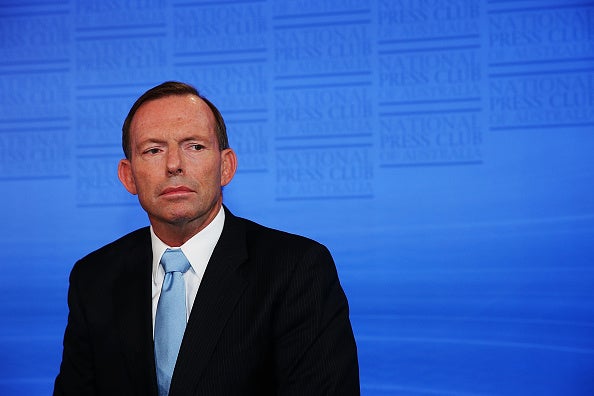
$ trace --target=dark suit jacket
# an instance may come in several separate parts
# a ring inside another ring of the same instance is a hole
[[[359,395],[359,378],[356,347],[348,315],[347,301],[339,282],[332,257],[325,247],[309,239],[267,228],[234,216],[227,209],[224,229],[211,257],[193,305],[172,379],[170,395],[259,395],[344,395]],[[153,350],[151,302],[152,256],[149,227],[133,232],[85,257],[76,263],[70,275],[68,324],[65,332],[62,364],[55,382],[54,395],[129,395],[156,396],[157,390]]]

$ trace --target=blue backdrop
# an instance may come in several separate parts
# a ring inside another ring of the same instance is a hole
[[[224,0],[133,0],[1,0],[0,5],[0,201],[2,223],[0,278],[0,394],[49,395],[61,359],[61,342],[67,314],[66,297],[68,272],[76,259],[131,230],[147,224],[146,215],[116,179],[121,122],[135,98],[150,87],[171,78],[191,82],[219,106],[228,123],[230,139],[239,156],[239,173],[225,192],[225,203],[238,215],[320,240],[332,250],[347,295],[359,350],[363,395],[594,395],[594,2],[582,0]]]

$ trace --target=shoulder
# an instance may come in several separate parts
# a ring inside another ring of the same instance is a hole
[[[148,245],[150,248],[150,234],[149,227],[143,227],[143,228],[133,231],[106,245],[90,253],[81,259],[80,261],[93,261],[98,259],[102,259],[114,257],[119,257],[123,254],[127,254],[132,250],[139,248],[144,248]]]
[[[261,247],[267,250],[296,250],[303,251],[309,249],[317,249],[326,250],[325,246],[318,242],[310,238],[292,233],[268,227],[247,219],[236,217],[234,219],[241,223],[245,231],[246,239],[248,246],[252,248],[256,248]]]
[[[122,268],[127,261],[135,261],[139,259],[145,259],[151,248],[150,235],[149,227],[144,227],[125,235],[118,239],[88,254],[76,262],[71,273],[71,277],[80,276],[94,277],[95,276],[103,276],[111,272],[116,268]]]
[[[297,267],[308,267],[312,266],[334,270],[334,263],[330,252],[324,245],[310,238],[264,226],[253,221],[233,216],[229,225],[235,229],[240,229],[243,234],[247,256],[252,264],[266,271],[273,271],[277,270],[288,271]]]

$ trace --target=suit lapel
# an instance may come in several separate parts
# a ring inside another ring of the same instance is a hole
[[[194,389],[200,380],[203,372],[208,363],[222,331],[238,300],[245,290],[247,282],[237,270],[238,266],[246,260],[247,256],[245,231],[241,222],[226,210],[226,216],[224,229],[211,257],[198,291],[186,329],[178,357],[172,381],[170,392],[175,395],[175,389]]]
[[[121,348],[133,385],[133,389],[138,389],[142,395],[156,395],[156,381],[154,359],[152,329],[152,295],[151,291],[152,275],[152,252],[149,232],[147,227],[130,246],[130,250],[120,258],[122,271],[114,286],[114,310],[121,341]]]

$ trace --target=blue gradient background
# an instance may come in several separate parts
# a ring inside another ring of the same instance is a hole
[[[61,359],[61,341],[67,316],[66,297],[68,273],[75,260],[127,232],[147,224],[146,216],[116,179],[121,123],[134,99],[148,88],[170,78],[191,82],[219,106],[228,123],[230,140],[239,157],[239,173],[225,192],[225,202],[235,214],[322,241],[332,250],[351,308],[351,316],[359,348],[362,395],[594,395],[594,3],[588,1],[424,0],[164,1],[5,1],[0,1],[0,185],[2,272],[0,279],[0,395],[49,395]]]

